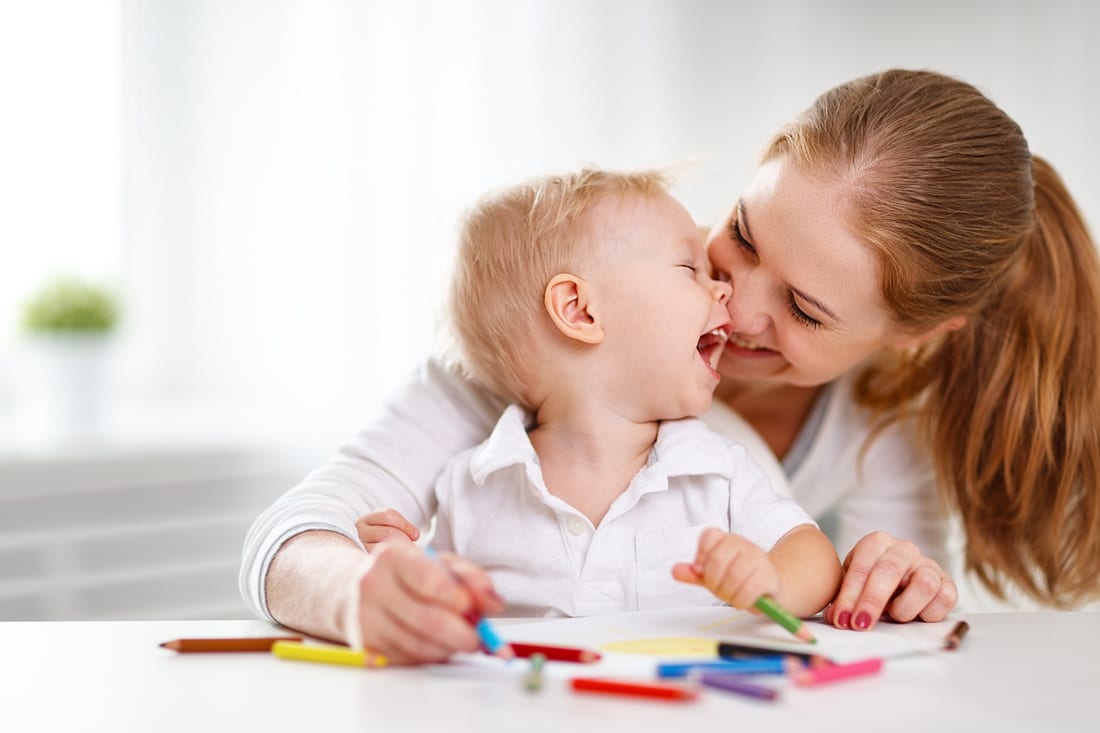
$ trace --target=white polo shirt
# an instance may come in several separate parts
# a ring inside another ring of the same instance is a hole
[[[438,506],[433,547],[454,552],[486,568],[507,605],[504,616],[585,616],[612,612],[722,603],[710,591],[672,579],[673,563],[693,561],[702,529],[711,526],[742,535],[767,551],[795,525],[815,523],[796,503],[773,492],[767,477],[741,446],[732,444],[696,418],[663,422],[647,462],[609,509],[597,528],[586,516],[546,490],[536,454],[526,432],[526,414],[519,406],[508,407],[485,442],[456,456],[444,470],[434,488]]]

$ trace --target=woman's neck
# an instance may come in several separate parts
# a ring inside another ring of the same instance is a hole
[[[778,458],[782,460],[790,449],[810,414],[816,398],[823,386],[806,387],[768,382],[738,382],[729,378],[723,379],[716,392],[715,398],[723,402],[735,411],[757,431]]]

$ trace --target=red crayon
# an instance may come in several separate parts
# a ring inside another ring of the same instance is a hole
[[[582,663],[592,663],[600,660],[603,656],[598,652],[586,649],[560,646],[520,643],[513,642],[511,645],[516,657],[523,658],[528,658],[536,653],[541,654],[548,660]]]
[[[695,700],[698,696],[698,692],[690,688],[669,684],[639,682],[601,678],[572,678],[571,683],[572,688],[577,691],[613,694],[681,701]]]
[[[790,670],[789,675],[792,681],[798,686],[813,686],[848,678],[876,673],[882,669],[883,663],[882,658],[873,658],[847,664],[841,664],[795,669]]]

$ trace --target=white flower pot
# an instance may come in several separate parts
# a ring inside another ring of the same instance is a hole
[[[108,360],[110,340],[106,333],[75,333],[30,334],[20,345],[13,364],[15,420],[17,441],[27,444],[79,442],[93,439],[101,433],[105,416]]]

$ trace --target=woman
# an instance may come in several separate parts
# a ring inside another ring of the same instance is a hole
[[[957,512],[966,534],[965,565],[997,596],[1014,587],[1046,605],[1068,607],[1100,595],[1100,338],[1100,264],[1081,217],[1053,168],[1030,152],[1018,126],[972,86],[935,73],[890,70],[833,88],[771,142],[749,189],[708,237],[709,256],[716,273],[733,284],[728,308],[735,332],[721,360],[720,405],[709,418],[712,427],[736,435],[746,420],[782,463],[795,498],[824,524],[845,556],[843,585],[825,617],[836,626],[868,630],[884,613],[898,621],[942,619],[958,599],[955,585],[944,569],[948,511]],[[458,564],[469,592],[405,544],[385,543],[366,556],[353,540],[355,518],[385,506],[370,532],[416,535],[415,525],[428,526],[423,498],[448,457],[484,439],[501,410],[491,397],[431,364],[350,447],[281,499],[257,521],[246,543],[241,589],[256,611],[311,633],[368,645],[383,634],[398,660],[431,660],[476,647],[476,637],[462,616],[475,602],[489,613],[500,607],[483,572]]]

